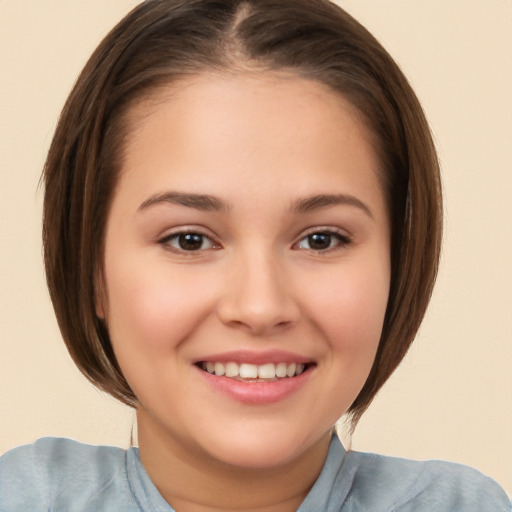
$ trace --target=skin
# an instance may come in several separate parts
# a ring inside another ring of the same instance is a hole
[[[230,75],[204,75],[167,88],[133,109],[128,116],[132,129],[127,140],[120,179],[107,222],[103,268],[103,300],[98,300],[97,313],[107,323],[116,357],[139,402],[137,411],[141,462],[164,498],[179,512],[201,512],[217,510],[294,511],[299,506],[323,467],[334,422],[348,409],[365,382],[376,354],[388,298],[390,275],[390,229],[386,203],[379,176],[379,164],[365,128],[351,105],[319,83],[281,74],[261,73]],[[195,362],[234,349],[253,354],[283,350],[312,362],[301,386],[275,403],[244,403],[212,386]],[[199,234],[199,249],[182,250],[177,232]],[[198,205],[175,194],[214,195],[213,203]],[[320,234],[324,247],[312,244],[311,233]],[[318,195],[324,199],[315,203],[306,199]]]

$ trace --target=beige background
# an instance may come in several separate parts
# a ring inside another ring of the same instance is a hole
[[[446,238],[440,277],[432,305],[412,351],[364,417],[354,437],[352,448],[415,458],[441,458],[469,464],[494,477],[511,493],[512,485],[512,179],[512,6],[511,0],[342,0],[338,1],[373,32],[402,66],[422,101],[432,125],[442,161],[446,194]],[[75,370],[60,339],[43,280],[40,249],[40,218],[41,196],[37,191],[38,179],[58,113],[75,78],[91,51],[114,23],[137,2],[133,0],[0,0],[0,425],[0,453],[13,446],[47,435],[72,437],[86,442],[128,445],[134,413],[93,389]]]

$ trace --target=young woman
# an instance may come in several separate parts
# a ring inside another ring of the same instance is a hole
[[[332,431],[337,419],[348,413],[353,427],[405,355],[423,318],[435,280],[440,246],[442,215],[439,169],[428,126],[415,95],[392,59],[370,34],[344,11],[325,0],[148,0],[135,9],[105,38],[82,72],[64,108],[46,161],[43,239],[49,289],[63,337],[77,366],[95,385],[137,410],[139,448],[92,447],[63,439],[45,439],[7,453],[0,461],[0,510],[149,510],[187,512],[223,510],[279,511],[422,510],[502,511],[511,505],[497,484],[470,468],[439,462],[418,462],[346,451]]]

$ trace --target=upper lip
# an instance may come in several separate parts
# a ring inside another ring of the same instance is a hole
[[[194,363],[207,362],[231,362],[261,365],[268,363],[299,363],[306,364],[315,362],[310,358],[295,353],[281,350],[251,351],[242,350],[224,352],[206,355],[195,360]]]

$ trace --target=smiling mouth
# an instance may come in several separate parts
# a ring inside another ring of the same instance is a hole
[[[284,379],[289,379],[300,375],[312,367],[315,363],[291,363],[281,362],[276,364],[272,363],[267,363],[260,365],[246,363],[226,362],[200,361],[196,365],[202,370],[212,375],[229,378],[240,381],[247,382],[272,382]]]

